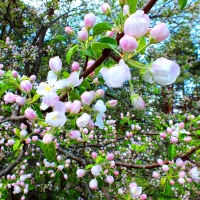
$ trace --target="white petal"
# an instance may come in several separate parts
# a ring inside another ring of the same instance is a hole
[[[48,72],[47,81],[50,86],[52,86],[56,83],[57,79],[57,75],[52,71],[50,71]]]

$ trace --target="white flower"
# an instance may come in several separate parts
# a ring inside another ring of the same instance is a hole
[[[198,171],[197,167],[193,167],[190,171],[189,173],[192,179],[196,181],[200,181],[200,171]]]
[[[142,187],[132,186],[134,187],[131,187],[130,191],[133,198],[136,198],[140,196],[142,192]]]
[[[102,172],[102,167],[99,165],[95,165],[97,166],[93,166],[91,169],[91,172],[95,177],[100,175],[101,170]]]
[[[86,113],[83,113],[82,116],[79,117],[76,121],[76,123],[79,128],[83,128],[86,127],[89,122],[91,118],[91,116]]]

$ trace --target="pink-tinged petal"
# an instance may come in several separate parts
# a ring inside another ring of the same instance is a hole
[[[98,113],[97,117],[96,118],[96,123],[95,124],[101,129],[105,128],[104,127],[103,118],[102,120],[103,114],[102,113]]]
[[[59,101],[60,102],[57,102],[54,108],[54,111],[56,111],[60,114],[58,115],[64,115],[65,113],[65,104],[64,103]]]
[[[41,106],[40,104],[40,109],[45,110],[50,106],[46,105],[42,100]]]
[[[48,72],[47,81],[50,86],[53,86],[57,81],[57,76],[53,71],[50,71]]]
[[[57,89],[62,89],[69,86],[69,81],[68,83],[67,79],[62,79],[64,80],[60,80],[55,83],[54,88]]]

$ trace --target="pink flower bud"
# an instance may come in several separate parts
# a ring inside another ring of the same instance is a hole
[[[96,17],[93,13],[89,13],[85,15],[84,20],[85,26],[86,28],[90,28],[93,27],[96,21]]]
[[[4,75],[4,71],[2,70],[0,70],[0,77]]]
[[[63,165],[58,165],[58,167],[57,167],[59,171],[62,171],[64,167]]]
[[[110,161],[114,159],[114,154],[112,153],[108,153],[107,157],[107,161],[108,160]]]
[[[90,189],[97,189],[98,185],[98,183],[96,179],[92,179],[89,184]]]
[[[80,178],[84,176],[85,174],[85,170],[83,169],[78,169],[76,172],[78,178]]]
[[[36,117],[36,113],[33,109],[29,108],[28,107],[25,111],[25,117],[30,120],[34,120]]]
[[[71,67],[72,71],[78,71],[79,69],[79,63],[78,62],[74,62]]]
[[[66,26],[68,27],[64,27],[66,28],[64,29],[67,34],[72,35],[74,34],[73,28],[69,26]]]
[[[25,93],[26,91],[26,93],[31,91],[32,89],[32,84],[29,80],[25,80],[20,83],[20,87]]]
[[[5,94],[4,97],[4,101],[7,103],[12,103],[16,102],[16,100],[18,96],[19,95],[14,95],[13,93],[9,92]]]
[[[147,199],[147,195],[146,194],[142,194],[140,197],[140,200],[146,200]]]
[[[116,100],[111,100],[107,102],[107,105],[110,107],[115,107],[117,105],[118,101]]]
[[[26,144],[30,144],[31,142],[31,138],[27,138],[26,140]]]
[[[120,46],[121,49],[126,52],[132,52],[137,48],[138,44],[135,38],[132,37],[127,35],[124,35],[120,40],[119,42]]]
[[[180,171],[178,175],[179,175],[180,179],[181,178],[185,177],[185,172],[184,171]]]
[[[90,119],[86,127],[88,130],[93,130],[94,129],[94,125],[95,125],[93,121]]]
[[[38,139],[38,136],[32,136],[32,141],[34,142],[38,141],[39,137]]]
[[[190,184],[192,182],[192,178],[187,178],[187,180]]]
[[[169,169],[168,165],[163,165],[162,168],[163,171],[165,172],[169,171]]]
[[[67,180],[68,179],[68,175],[66,174],[64,174],[64,179]]]
[[[164,133],[160,133],[160,137],[164,139],[168,136]]]
[[[52,143],[53,139],[53,135],[51,134],[45,134],[43,138],[43,142],[44,144],[48,144]]]
[[[106,182],[110,184],[111,184],[115,181],[114,180],[113,176],[107,176],[106,178]]]
[[[88,38],[88,32],[84,27],[82,30],[78,32],[78,39],[81,41],[86,41]]]
[[[154,171],[153,172],[152,177],[155,178],[159,178],[160,176],[160,174],[158,172]]]
[[[77,100],[76,100],[71,104],[69,109],[71,114],[76,114],[80,111],[81,107],[81,102]]]
[[[23,106],[25,103],[25,99],[22,97],[17,97],[16,99],[16,103],[21,106]]]
[[[167,133],[171,134],[173,130],[172,129],[168,127],[167,129]]]
[[[50,58],[49,62],[49,66],[50,68],[53,72],[57,72],[61,71],[62,67],[62,62],[60,58],[58,57],[60,56],[57,56],[53,58]]]
[[[109,4],[108,3],[104,3],[101,7],[102,12],[106,14],[109,14],[111,12],[111,8]]]
[[[180,185],[181,183],[181,185],[185,183],[185,182],[184,178],[179,178],[178,181]]]
[[[79,139],[77,138],[81,137],[81,133],[77,130],[74,130],[70,131],[70,133],[69,137],[72,139]]]
[[[165,23],[161,23],[157,25],[152,28],[150,32],[150,37],[154,39],[156,42],[160,42],[168,38],[169,36],[169,31]]]
[[[193,139],[189,136],[188,136],[184,138],[185,143],[186,142],[189,142]]]
[[[92,152],[92,158],[95,159],[97,158],[98,154],[96,152]]]
[[[114,32],[112,31],[107,31],[106,34],[106,36],[111,37],[115,36],[114,35]]]
[[[182,167],[184,164],[183,160],[181,158],[177,158],[179,159],[176,159],[176,166],[178,167]]]
[[[36,79],[36,76],[35,75],[31,75],[30,78],[30,79],[33,83]]]
[[[14,145],[15,141],[16,140],[11,139],[7,141],[7,144],[10,146]]]
[[[18,78],[18,72],[14,70],[12,72],[12,76],[16,78],[17,76]]]
[[[117,176],[119,175],[119,172],[118,171],[114,171],[114,175]]]
[[[69,112],[70,111],[70,107],[72,103],[73,102],[66,102],[64,103],[65,107],[65,112]]]
[[[81,96],[81,101],[82,99],[83,104],[88,105],[90,105],[92,101],[94,98],[94,91],[89,92],[85,91]]]
[[[104,94],[105,93],[103,89],[99,89],[96,91],[96,95],[97,99],[98,97],[102,97]]]
[[[131,100],[133,105],[135,109],[140,110],[144,110],[145,108],[145,103],[143,99],[139,96],[136,94],[132,94],[131,96]]]
[[[1,69],[5,66],[3,64],[0,64],[0,69]]]
[[[170,141],[172,143],[177,143],[178,142],[178,138],[176,137],[171,136]]]
[[[170,184],[173,185],[174,185],[175,182],[172,180],[170,180]]]
[[[150,24],[150,20],[148,16],[149,15],[144,14],[144,11],[140,10],[137,10],[134,14],[130,15],[126,20],[124,26],[124,33],[132,37],[138,38],[146,34],[146,33],[148,29]]]
[[[124,5],[123,8],[123,15],[129,15],[129,6],[128,5]]]
[[[161,167],[163,164],[163,160],[162,159],[158,159],[157,162]]]

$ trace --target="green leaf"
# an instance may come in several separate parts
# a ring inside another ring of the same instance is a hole
[[[40,95],[36,94],[32,97],[34,98],[28,103],[30,104],[34,103],[36,101],[40,98]]]
[[[18,128],[15,128],[15,135],[19,138],[21,138],[20,131]]]
[[[99,35],[103,33],[112,29],[113,25],[112,25],[107,22],[101,22],[103,23],[99,23],[94,26],[92,30],[93,37],[96,37],[94,36]]]
[[[140,54],[144,54],[146,50],[146,48],[142,49],[145,45],[146,45],[146,41],[145,36],[143,36],[139,39],[138,44],[138,46],[136,50],[137,51],[139,51],[141,48],[142,50],[141,49]]]
[[[68,50],[67,54],[66,55],[66,60],[69,65],[72,55],[78,50],[79,46],[80,45],[76,45],[74,46]]]
[[[65,70],[62,74],[62,79],[65,79],[69,77],[71,75],[67,72]]]
[[[95,69],[95,76],[97,76],[100,72],[101,68],[105,67],[101,65],[102,66],[100,66]]]
[[[20,140],[17,140],[13,146],[13,151],[16,151],[20,145]]]
[[[80,100],[80,98],[79,94],[75,93],[77,92],[72,91],[71,90],[69,94],[70,96],[70,101],[79,100]]]
[[[86,89],[87,90],[91,88],[90,85],[90,84],[85,78],[81,84],[81,86],[85,87]]]
[[[45,127],[49,125],[48,124],[42,121],[38,121],[37,123],[41,126]]]
[[[43,149],[43,144],[41,140],[37,140],[35,143],[39,148],[40,146],[40,149]]]
[[[135,13],[136,12],[137,0],[128,0],[127,3],[129,6],[130,14]]]
[[[42,151],[43,150],[45,158],[50,161],[56,160],[55,159],[56,153],[55,142],[54,144],[53,142],[49,144],[45,144],[43,143]]]
[[[180,9],[183,9],[187,4],[187,0],[178,0],[179,5]]]
[[[160,181],[161,188],[162,186],[163,188],[166,182],[166,178],[162,178]]]
[[[93,51],[96,56],[99,57],[101,55],[102,51],[102,49],[106,49],[104,48],[109,49],[115,49],[116,47],[117,46],[113,44],[101,43],[93,43],[92,48]]]
[[[57,35],[55,39],[61,41],[66,41],[66,37],[63,35]]]
[[[33,108],[36,112],[37,113],[38,117],[42,119],[43,117],[42,113],[38,105],[31,106],[33,107]]]
[[[116,40],[110,37],[103,37],[100,39],[100,43],[104,43],[114,45],[116,47],[117,47],[117,43]]]
[[[98,163],[96,164],[101,163],[105,161],[105,158],[100,156],[98,156],[95,160],[95,162]]]
[[[175,144],[170,144],[168,151],[168,155],[170,162],[176,155],[176,150],[177,148]]]
[[[91,168],[95,165],[94,164],[90,164],[86,166],[85,169],[86,170]]]
[[[90,46],[86,49],[88,50],[81,50],[82,53],[87,56],[95,58],[95,56],[92,50],[91,46]]]

